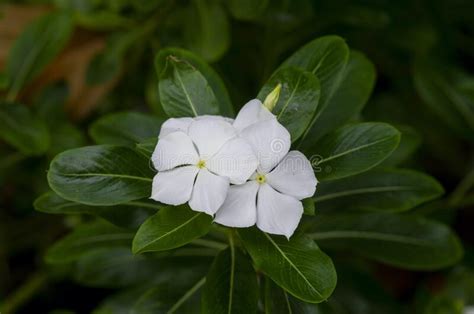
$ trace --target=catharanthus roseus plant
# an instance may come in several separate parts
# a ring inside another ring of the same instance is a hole
[[[359,115],[372,90],[375,78],[373,65],[362,53],[350,50],[343,39],[336,36],[327,36],[313,40],[295,52],[276,69],[256,97],[237,111],[231,103],[225,87],[216,72],[200,58],[183,49],[165,48],[158,52],[155,62],[158,84],[157,89],[166,120],[135,113],[120,113],[99,120],[91,128],[91,135],[98,144],[66,151],[54,157],[48,172],[48,181],[52,190],[35,201],[38,210],[53,213],[88,213],[103,218],[81,225],[49,250],[46,258],[49,263],[74,263],[77,281],[104,287],[111,277],[121,289],[116,298],[132,313],[297,313],[297,309],[320,310],[318,303],[329,300],[336,286],[338,271],[331,259],[339,251],[407,269],[430,270],[453,264],[462,256],[459,240],[445,225],[405,212],[440,196],[444,189],[432,178],[416,171],[385,167],[397,151],[401,132],[389,124],[362,120]],[[112,298],[98,310],[108,311]]]

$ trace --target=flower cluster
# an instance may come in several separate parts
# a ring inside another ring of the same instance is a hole
[[[188,203],[192,210],[206,213],[215,216],[215,222],[230,227],[249,227],[255,224],[263,231],[274,234],[284,235],[289,238],[297,227],[303,213],[302,199],[313,196],[317,183],[311,164],[303,154],[297,151],[290,151],[291,140],[289,132],[279,123],[277,119],[259,100],[255,99],[247,103],[240,111],[235,120],[219,116],[201,116],[194,118],[171,118],[163,124],[155,150],[152,156],[152,162],[158,172],[154,178],[151,198],[162,203],[173,205]]]

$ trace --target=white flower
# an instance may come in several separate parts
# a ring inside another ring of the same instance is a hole
[[[248,227],[256,224],[259,229],[268,233],[284,235],[289,239],[298,225],[303,213],[302,199],[313,196],[317,185],[317,181],[309,160],[301,153],[297,151],[289,151],[291,143],[289,132],[277,121],[276,117],[257,100],[252,100],[243,107],[234,122],[234,127],[239,131],[240,137],[246,140],[252,146],[259,162],[257,170],[248,182],[241,185],[234,185],[230,187],[224,203],[216,214],[215,222],[232,227]]]
[[[167,120],[162,124],[159,136],[160,138],[165,136],[173,132],[180,131],[187,133],[189,126],[193,121],[202,120],[219,120],[227,122],[231,124],[235,121],[230,118],[220,116],[210,115],[204,115],[193,118],[189,117],[177,118],[171,118]]]
[[[224,202],[230,183],[241,184],[245,182],[255,170],[258,162],[250,145],[241,138],[237,137],[237,131],[227,118],[212,116],[204,116],[197,118],[188,118],[170,119],[165,122],[160,133],[159,140],[152,156],[152,162],[158,173],[153,180],[151,199],[174,206],[188,202],[193,210],[213,215]]]

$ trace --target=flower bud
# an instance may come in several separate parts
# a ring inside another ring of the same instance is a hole
[[[281,84],[279,83],[274,89],[273,91],[268,94],[264,101],[263,105],[271,112],[274,108],[276,104],[278,101],[281,89]]]

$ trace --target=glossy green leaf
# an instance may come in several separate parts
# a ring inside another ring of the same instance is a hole
[[[150,195],[153,172],[147,159],[141,154],[127,147],[104,145],[97,145],[68,150],[55,157],[51,163],[48,173],[48,181],[50,186],[59,196],[72,201],[90,205],[115,205],[147,197]]]
[[[429,107],[444,123],[461,136],[470,139],[474,138],[474,101],[469,99],[465,93],[455,86],[449,75],[438,66],[425,60],[415,63],[414,78],[415,86],[420,96]]]
[[[149,218],[139,229],[133,241],[133,250],[134,254],[152,251],[159,251],[168,250],[182,246],[201,236],[205,235],[209,230],[212,224],[212,217],[204,213],[190,210],[188,206],[184,205],[177,207],[168,207],[161,210],[155,215]]]
[[[159,89],[160,101],[167,115],[171,117],[191,117],[208,114],[219,114],[219,103],[209,83],[200,71],[187,61],[173,55],[166,55],[166,63],[161,73],[159,73]]]
[[[313,160],[316,168],[316,176],[319,181],[327,181],[351,176],[366,171],[380,163],[389,156],[397,148],[400,138],[400,132],[388,124],[382,123],[360,123],[356,124],[347,125],[327,135],[316,144],[311,151],[312,156],[309,160]]]
[[[302,143],[308,142],[310,144],[315,142],[308,134],[309,130],[313,127],[321,114],[340,85],[349,56],[349,49],[343,39],[337,36],[325,36],[316,39],[303,46],[292,55],[282,64],[280,68],[293,67],[297,67],[310,72],[316,75],[320,82],[321,92],[317,110],[310,123],[309,127],[302,137]]]
[[[167,58],[170,56],[174,56],[191,64],[197,71],[203,75],[213,92],[218,101],[219,105],[220,113],[225,116],[232,117],[234,116],[234,110],[227,90],[222,80],[213,68],[208,65],[202,58],[186,50],[178,48],[165,48],[160,50],[155,59],[156,72],[160,75],[165,67]]]
[[[445,225],[432,221],[417,217],[383,213],[372,213],[368,214],[332,215],[320,215],[312,219],[312,223],[308,229],[309,236],[318,242],[322,247],[331,247],[336,249],[349,250],[375,260],[402,268],[424,270],[433,270],[449,266],[457,262],[462,256],[463,252],[460,242],[454,233]]]
[[[142,256],[136,256],[132,254],[129,247],[107,247],[94,250],[80,257],[78,261],[74,275],[75,280],[83,285],[95,287],[114,288],[129,286],[135,284],[142,284],[150,279],[160,270],[156,260],[146,258]]]
[[[417,171],[396,169],[375,169],[352,177],[326,182],[319,184],[314,198],[318,210],[323,211],[360,210],[387,211],[402,211],[411,209],[423,203],[434,199],[441,196],[444,191],[442,186],[433,178]]]
[[[26,155],[40,155],[46,152],[50,144],[50,135],[45,123],[33,115],[27,107],[23,105],[14,103],[0,103],[0,138],[16,148],[22,153]]]
[[[145,220],[156,212],[162,205],[154,201],[142,200],[132,201],[125,204],[113,206],[91,206],[69,201],[62,198],[52,191],[50,191],[39,197],[34,203],[35,209],[41,212],[52,214],[83,214],[96,215],[120,227],[129,228],[136,228],[142,224]]]
[[[226,13],[220,2],[211,0],[191,1],[191,6],[184,24],[184,35],[186,43],[189,49],[201,56],[206,60],[210,62],[218,60],[226,51],[230,44],[230,30],[228,18]]]
[[[315,120],[312,127],[308,132],[308,141],[313,142],[330,132],[341,126],[355,116],[360,113],[369,98],[375,83],[375,67],[363,54],[357,51],[351,51],[348,62],[343,72],[341,83],[328,102],[326,106]]]
[[[227,5],[232,16],[237,19],[246,21],[259,20],[264,14],[267,7],[269,3],[269,0],[231,0],[227,1]]]
[[[90,135],[97,144],[109,144],[129,146],[133,147],[138,143],[143,141],[146,139],[158,136],[161,126],[164,120],[149,114],[145,114],[130,111],[110,114],[103,117],[93,123],[89,130]]]
[[[287,128],[291,135],[291,140],[294,142],[302,135],[308,126],[318,106],[320,91],[319,81],[313,73],[292,67],[285,67],[276,72],[264,86],[260,91],[257,97],[263,102],[268,94],[279,84],[282,86],[277,104],[272,111],[277,117],[280,123]]]
[[[123,229],[102,221],[98,221],[80,225],[71,233],[53,245],[47,252],[45,258],[48,263],[65,263],[75,261],[80,257],[96,249],[121,246],[129,246],[133,238],[133,232],[128,230]]]
[[[63,48],[70,38],[73,28],[73,21],[71,16],[66,13],[60,12],[46,15],[31,23],[15,42],[10,52],[6,67],[6,73],[11,83],[8,98],[13,99],[20,89],[38,75],[44,68]]]
[[[232,246],[231,247],[219,253],[211,266],[208,274],[206,278],[206,284],[204,288],[202,302],[202,314],[247,314],[257,313],[258,289],[257,277],[249,258],[241,253],[239,249]]]
[[[317,303],[324,301],[330,296],[336,285],[336,274],[333,263],[329,257],[321,251],[318,247],[312,240],[305,236],[295,235],[289,240],[281,236],[271,236],[254,228],[240,229],[239,233],[243,241],[245,247],[252,258],[257,269],[264,273],[288,292],[298,298],[306,302]]]

